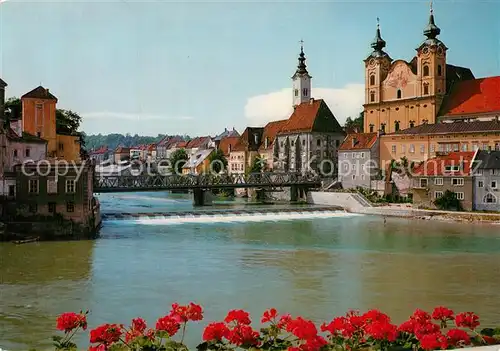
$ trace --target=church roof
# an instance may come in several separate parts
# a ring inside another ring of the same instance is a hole
[[[451,90],[445,99],[439,113],[440,116],[460,116],[484,114],[496,112],[500,112],[500,76],[491,77],[461,81],[455,83]]]
[[[57,103],[57,98],[52,94],[50,93],[49,89],[47,89],[41,86],[40,86],[25,94],[21,97],[21,99],[28,98],[34,98],[48,100],[55,100]]]
[[[374,145],[377,140],[377,133],[357,133],[353,134],[348,134],[346,138],[339,148],[339,151],[362,150],[370,149]]]
[[[260,149],[265,150],[265,142],[266,138],[268,138],[268,142],[267,149],[270,149],[272,146],[277,134],[281,131],[283,127],[288,121],[289,120],[280,120],[276,121],[273,121],[268,123],[264,128],[264,130],[262,138],[263,141],[261,145]]]
[[[311,132],[315,131],[322,132],[343,132],[342,128],[325,102],[321,99],[310,99],[310,101],[301,103],[295,107],[293,113],[277,134],[303,132]]]

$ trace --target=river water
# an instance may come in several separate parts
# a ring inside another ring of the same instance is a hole
[[[382,218],[339,213],[331,218],[242,222],[212,219],[202,222],[181,224],[165,221],[125,221],[105,222],[99,239],[93,241],[45,242],[20,245],[0,242],[0,348],[9,350],[50,349],[50,337],[55,331],[55,319],[58,313],[90,309],[89,324],[90,329],[104,322],[128,323],[131,318],[142,316],[153,325],[157,318],[167,313],[172,302],[186,303],[194,301],[205,306],[205,321],[188,329],[187,340],[190,345],[195,346],[205,322],[224,318],[226,311],[235,308],[248,309],[257,323],[263,310],[272,307],[319,322],[353,309],[378,308],[390,314],[396,322],[402,322],[416,307],[430,309],[437,305],[446,305],[458,311],[474,311],[480,314],[483,325],[500,324],[500,278],[500,227],[387,218],[385,225]],[[138,193],[134,194],[106,194],[100,196],[103,212],[183,211],[192,209],[190,196],[161,193]],[[219,204],[218,208],[243,208],[245,202]],[[82,347],[87,346],[87,334],[77,340]]]

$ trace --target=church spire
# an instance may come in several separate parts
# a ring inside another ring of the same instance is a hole
[[[433,7],[432,0],[430,2],[430,11],[429,22],[427,26],[425,28],[423,34],[429,39],[435,39],[440,33],[440,29],[435,23],[435,21],[433,11]]]
[[[307,74],[308,76],[308,73],[305,62],[306,60],[305,55],[303,49],[303,45],[304,41],[302,40],[300,41],[301,45],[301,49],[298,60],[298,64],[297,69],[295,73],[295,75],[302,75]]]
[[[371,46],[374,50],[375,51],[382,51],[382,49],[386,46],[386,42],[382,39],[381,35],[379,19],[377,16],[377,24],[376,35],[374,39],[371,44]]]

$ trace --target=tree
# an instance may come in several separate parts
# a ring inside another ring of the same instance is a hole
[[[354,133],[357,129],[357,132],[362,133],[363,132],[364,120],[364,111],[361,111],[358,116],[358,117],[353,119],[350,117],[347,118],[344,126],[344,130],[349,133]]]
[[[264,171],[267,167],[267,162],[264,158],[259,156],[255,156],[254,160],[253,160],[251,168],[249,171],[249,173],[259,173]]]
[[[77,113],[70,110],[58,109],[56,111],[56,132],[59,134],[77,134],[79,127],[81,123],[82,119]]]
[[[11,97],[6,101],[4,106],[5,110],[5,121],[7,124],[12,120],[21,119],[22,115],[22,104],[20,99],[15,97]]]
[[[210,164],[212,167],[211,171],[218,173],[227,169],[228,162],[222,150],[218,149],[210,155],[209,160]]]
[[[169,160],[171,164],[171,172],[174,173],[178,174],[182,174],[182,168],[188,160],[188,156],[186,150],[182,148],[177,150],[173,152]]]
[[[453,210],[460,211],[462,210],[462,206],[455,193],[449,190],[446,190],[443,195],[435,200],[434,203],[439,209],[444,210]]]

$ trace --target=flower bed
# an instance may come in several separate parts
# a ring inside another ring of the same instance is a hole
[[[318,328],[313,322],[303,318],[279,314],[274,307],[264,312],[260,322],[266,326],[258,331],[252,327],[249,313],[243,310],[230,310],[223,321],[209,323],[204,329],[201,342],[197,347],[198,351],[213,350],[236,350],[240,349],[257,350],[317,351],[329,350],[350,351],[366,349],[375,350],[423,350],[452,349],[470,346],[478,346],[500,344],[500,328],[479,330],[480,323],[478,316],[471,312],[456,313],[446,307],[436,307],[432,313],[417,309],[408,320],[400,325],[393,324],[387,315],[377,310],[371,310],[363,314],[352,310],[344,316],[334,318],[331,322],[324,323]],[[145,321],[140,318],[133,319],[129,327],[119,324],[104,324],[90,331],[90,351],[185,351],[189,349],[183,343],[188,323],[201,321],[203,317],[203,308],[199,305],[191,303],[186,305],[173,304],[169,314],[158,319],[154,328],[148,328]],[[64,332],[64,336],[53,336],[56,350],[76,350],[77,346],[72,341],[73,336],[79,331],[87,329],[86,312],[75,313],[71,312],[60,315],[57,320],[57,329]]]

